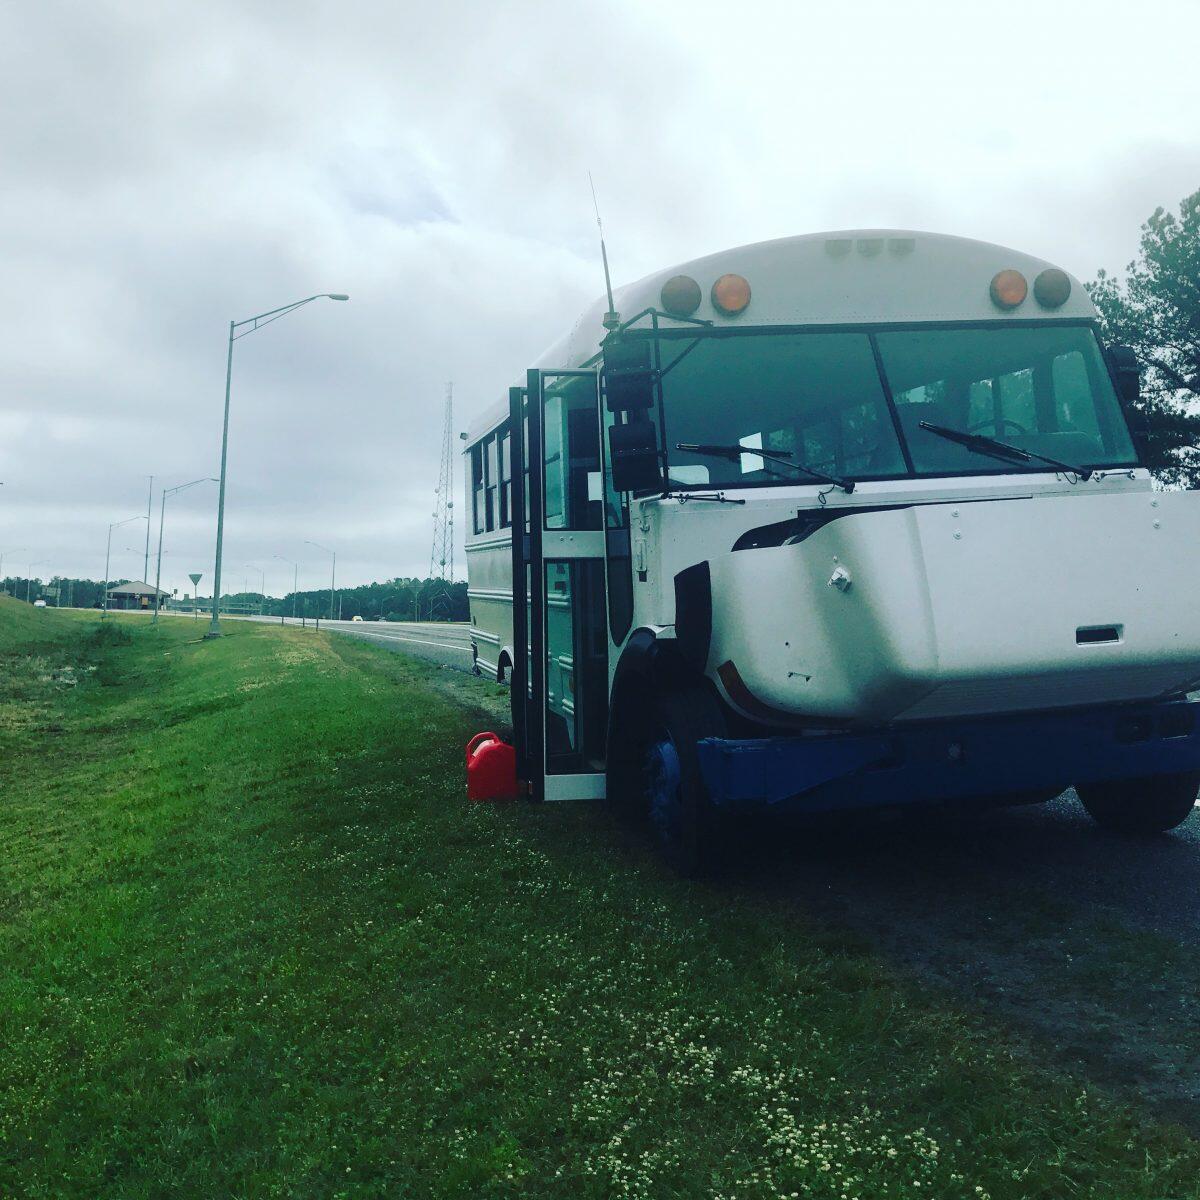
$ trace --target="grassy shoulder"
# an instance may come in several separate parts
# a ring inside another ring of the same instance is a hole
[[[893,976],[867,948],[805,922],[787,904],[676,882],[593,806],[467,806],[461,747],[480,722],[429,666],[349,639],[231,621],[226,638],[206,644],[187,621],[109,620],[41,613],[37,627],[7,605],[0,612],[0,1196],[267,1196],[808,1197],[1175,1197],[1196,1195],[1200,1148],[1189,1136],[1026,1061],[985,1025]]]

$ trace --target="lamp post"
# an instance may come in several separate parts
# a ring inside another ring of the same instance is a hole
[[[292,617],[294,621],[296,614],[298,585],[298,563],[283,556],[277,554],[272,557],[291,564],[294,568],[293,605]]]
[[[41,565],[49,561],[49,559],[44,559],[28,564],[27,571],[26,603],[30,603],[31,585],[31,572],[34,566]]]
[[[158,622],[159,610],[159,598],[161,574],[161,565],[163,553],[163,536],[165,516],[165,501],[168,496],[186,490],[203,482],[217,482],[214,477],[203,477],[202,478],[162,491],[160,501],[160,527],[158,539],[158,546],[156,572],[155,597],[154,596],[155,607],[152,622],[155,626]]]
[[[329,620],[334,620],[334,602],[336,567],[336,552],[324,546],[314,542],[306,540],[305,544],[313,546],[327,553],[332,555]]]
[[[403,598],[403,592],[394,592],[386,595],[378,601],[379,611],[379,618],[382,622],[384,618],[384,604],[391,599],[396,598]]]
[[[111,553],[111,536],[114,529],[138,520],[147,519],[144,515],[137,515],[118,522],[112,523],[108,526],[108,532],[106,548],[106,557],[105,578],[103,598],[102,619],[107,618],[108,606],[108,594],[109,572]]]
[[[149,474],[147,510],[146,517],[147,521],[144,552],[143,583],[148,583],[148,555],[151,524],[152,497],[154,476]]]
[[[219,610],[223,538],[223,524],[226,483],[232,360],[234,342],[283,317],[320,297],[345,302],[349,297],[345,294],[324,293],[312,296],[239,322],[231,321],[229,329],[220,476],[213,592],[213,608],[210,628],[204,637],[211,638],[220,637]]]
[[[24,547],[9,548],[0,551],[0,588],[2,588],[5,577],[3,571],[3,563],[5,555],[15,553],[24,550]]]

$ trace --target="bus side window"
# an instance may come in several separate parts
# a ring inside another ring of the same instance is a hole
[[[512,496],[511,465],[511,436],[509,431],[505,430],[500,437],[499,446],[499,478],[500,482],[499,503],[499,528],[507,528],[511,526],[511,502]]]
[[[1078,431],[1099,438],[1100,433],[1086,365],[1082,353],[1077,350],[1054,357],[1051,363],[1051,377],[1058,428],[1065,431]]]
[[[486,530],[493,531],[498,527],[498,509],[497,502],[498,480],[497,453],[497,438],[494,434],[485,440],[484,447],[485,504]]]
[[[473,510],[473,533],[478,534],[485,532],[483,469],[483,448],[482,443],[477,443],[471,450],[472,488]]]
[[[1035,403],[1033,370],[1027,368],[999,376],[994,382],[1000,398],[1003,418],[1009,422],[1014,422],[1027,432],[1035,432],[1040,430]]]
[[[989,379],[975,381],[970,384],[967,391],[968,405],[966,430],[975,430],[985,426],[990,428],[995,422],[998,415],[994,394],[993,381]]]
[[[795,446],[795,431],[791,428],[749,434],[739,437],[738,444],[745,447],[750,451],[761,448],[772,449],[791,453]],[[776,473],[774,468],[767,467],[770,460],[748,452],[740,455],[739,468],[742,475],[760,472],[768,474]]]
[[[561,395],[547,397],[544,409],[544,510],[545,528],[557,529],[566,527],[564,508],[565,502],[565,468],[563,418],[563,400]]]

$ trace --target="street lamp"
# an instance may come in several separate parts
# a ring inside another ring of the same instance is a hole
[[[27,587],[26,602],[30,603],[31,581],[31,572],[34,566],[41,565],[49,561],[49,559],[44,559],[28,564],[27,571]]]
[[[317,299],[324,298],[339,301],[349,300],[348,294],[325,293],[316,295],[238,322],[230,321],[229,333],[220,476],[213,593],[213,608],[210,628],[204,637],[213,638],[220,636],[219,619],[219,607],[223,538],[223,523],[225,494],[233,345],[235,341],[279,319]],[[239,333],[235,332],[244,326],[250,326]]]
[[[108,595],[109,573],[111,553],[111,536],[114,529],[138,520],[147,519],[144,515],[137,515],[118,522],[112,523],[108,526],[108,532],[106,548],[106,557],[105,578],[103,598],[102,619],[107,618],[108,606]]]
[[[152,500],[154,476],[149,474],[147,510],[146,518],[147,522],[144,553],[143,583],[148,583],[148,557],[151,522]]]
[[[2,588],[5,577],[3,571],[3,563],[5,555],[14,553],[27,549],[23,547],[10,548],[0,551],[0,588]]]
[[[152,622],[155,626],[158,622],[159,610],[159,600],[161,573],[161,564],[163,552],[163,534],[165,515],[165,501],[168,496],[187,489],[207,481],[218,482],[214,477],[205,477],[161,491],[160,510],[160,528],[158,540],[158,547],[156,571],[155,598],[155,606]]]
[[[292,616],[294,621],[296,614],[298,583],[298,563],[283,556],[277,554],[272,557],[291,564],[294,568],[293,605],[293,609]]]
[[[305,543],[332,555],[330,600],[330,620],[334,620],[334,598],[336,566],[336,552],[324,546],[314,542],[306,540]]]

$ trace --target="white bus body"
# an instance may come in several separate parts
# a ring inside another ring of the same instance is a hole
[[[1167,827],[1186,806],[1154,799],[1139,781],[1154,777],[1158,795],[1194,794],[1200,742],[1185,694],[1200,683],[1200,613],[1195,604],[1200,505],[1192,493],[1157,493],[1139,462],[1128,420],[1137,374],[1098,344],[1093,307],[1078,280],[1032,256],[961,238],[900,231],[856,231],[784,239],[730,250],[654,274],[614,293],[623,326],[605,340],[605,304],[599,301],[469,433],[465,452],[469,590],[477,667],[497,679],[525,675],[513,698],[518,748],[535,793],[546,798],[603,795],[650,811],[671,855],[688,869],[702,865],[727,814],[749,804],[810,812],[862,805],[1049,795],[1075,784],[1094,815],[1112,826]],[[534,580],[514,614],[514,564]],[[513,547],[513,516],[536,520]],[[508,433],[521,413],[527,433],[515,447]]]

